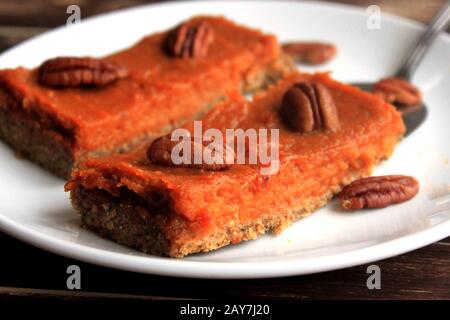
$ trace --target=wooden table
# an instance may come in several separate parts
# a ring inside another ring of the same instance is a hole
[[[197,280],[143,275],[95,266],[55,255],[32,247],[4,234],[0,233],[0,242],[2,249],[2,255],[0,267],[0,298],[25,297],[49,297],[67,299],[97,299],[101,298],[118,299],[204,298],[323,299],[347,298],[352,299],[370,298],[379,299],[450,299],[450,238],[441,241],[416,251],[376,263],[381,268],[382,290],[369,290],[366,285],[367,276],[367,265],[326,273],[305,276],[255,280]],[[82,9],[83,17],[147,2],[136,0],[109,0],[90,2],[83,0],[28,0],[0,1],[0,51],[39,33],[65,23],[67,5],[78,4]],[[371,0],[347,0],[342,2],[365,6],[376,3],[383,10],[402,15],[427,23],[444,0],[399,0],[395,1]],[[82,271],[82,291],[68,291],[66,285],[66,268],[73,264],[79,265]]]

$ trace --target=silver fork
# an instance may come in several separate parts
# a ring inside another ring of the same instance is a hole
[[[410,81],[418,66],[439,33],[446,28],[450,20],[450,1],[447,1],[432,20],[427,29],[412,49],[407,54],[401,66],[394,76],[400,77]],[[416,111],[403,114],[403,119],[406,126],[406,131],[405,136],[410,134],[422,124],[426,118],[429,111],[424,103],[421,107],[415,108]],[[372,82],[367,82],[363,83],[353,83],[353,85],[357,86],[366,91],[372,91],[374,83]]]

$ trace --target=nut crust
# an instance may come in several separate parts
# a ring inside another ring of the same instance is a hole
[[[391,78],[386,78],[379,81],[374,85],[373,93],[389,103],[402,107],[416,106],[421,104],[422,96],[421,91],[417,87],[413,85],[408,81],[404,79],[396,77],[389,77]]]
[[[208,146],[209,142],[204,142],[202,143],[195,141],[192,137],[188,147],[190,149],[191,153],[186,164],[184,160],[185,157],[183,148],[179,153],[180,158],[183,158],[183,163],[173,163],[172,154],[173,149],[179,144],[185,142],[171,140],[170,135],[166,135],[154,141],[147,150],[147,157],[152,163],[167,166],[192,168],[210,171],[218,171],[227,169],[231,167],[235,156],[234,152],[225,146],[221,151],[218,161],[210,163],[205,162],[203,158],[204,153],[209,148],[212,159],[217,159],[216,150]],[[202,156],[201,163],[195,163],[194,154],[199,152]]]
[[[333,44],[318,42],[291,42],[283,45],[282,48],[284,52],[293,58],[295,62],[307,64],[312,65],[322,64],[327,62],[334,58],[336,54],[337,50]]]
[[[345,187],[338,196],[339,201],[343,209],[348,210],[356,210],[364,208],[382,208],[391,205],[407,201],[414,197],[419,192],[419,182],[414,178],[409,176],[395,175],[387,176],[370,177],[357,180]]]
[[[198,58],[206,56],[209,48],[214,40],[214,31],[208,23],[203,21],[199,23],[188,22],[182,24],[169,33],[166,44],[168,53],[173,56],[179,58]]]
[[[112,62],[108,62],[93,58],[86,57],[82,58],[76,57],[58,57],[44,62],[38,69],[38,75],[40,84],[51,87],[65,87],[98,86],[105,86],[119,79],[124,78],[128,75],[128,70],[124,67]]]
[[[338,130],[340,126],[336,107],[332,97],[327,88],[321,83],[302,82],[296,84],[287,90],[283,98],[280,112],[283,119],[288,125],[297,131],[305,133],[317,130],[325,129],[334,132]]]

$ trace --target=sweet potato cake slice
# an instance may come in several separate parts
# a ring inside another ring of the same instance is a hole
[[[72,167],[86,157],[101,156],[130,149],[142,141],[156,137],[173,128],[202,114],[213,104],[224,97],[229,90],[253,91],[275,81],[293,68],[290,60],[283,56],[275,37],[239,25],[220,17],[208,17],[204,16],[191,19],[172,30],[147,36],[133,47],[101,59],[93,60],[66,57],[31,70],[23,68],[0,70],[0,137],[17,151],[61,177],[68,177]],[[112,63],[128,72],[126,78],[122,73],[118,81],[112,82],[107,65]]]
[[[325,205],[343,186],[358,178],[369,175],[376,164],[390,156],[405,131],[401,116],[392,106],[371,94],[333,80],[326,74],[312,75],[293,73],[267,91],[258,95],[250,102],[236,96],[229,99],[208,112],[202,120],[203,131],[210,127],[222,130],[233,128],[279,129],[279,171],[272,175],[262,175],[262,164],[235,164],[226,170],[212,171],[151,163],[146,156],[147,148],[142,148],[131,153],[86,161],[81,169],[76,171],[66,186],[66,190],[71,192],[72,203],[81,215],[84,225],[102,236],[152,254],[179,257],[198,252],[205,252],[253,238],[268,231],[278,233],[294,221]],[[288,89],[300,82],[320,84],[328,90],[335,104],[339,121],[339,130],[314,130],[308,133],[297,132],[285,124],[280,114],[283,98]]]

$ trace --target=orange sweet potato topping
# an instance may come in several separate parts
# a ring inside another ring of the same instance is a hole
[[[100,188],[118,196],[120,187],[126,187],[144,198],[154,189],[163,190],[172,198],[174,214],[182,217],[183,225],[167,225],[167,232],[174,242],[211,233],[216,227],[232,220],[241,224],[265,216],[275,215],[304,208],[308,202],[323,198],[328,193],[336,192],[343,182],[354,174],[366,176],[380,160],[389,157],[405,130],[401,115],[390,105],[373,95],[333,80],[326,74],[313,75],[293,73],[278,85],[257,96],[251,103],[236,95],[210,111],[203,119],[203,128],[218,128],[222,130],[229,128],[279,128],[279,145],[280,167],[276,175],[262,176],[259,165],[234,165],[228,170],[215,172],[184,168],[169,167],[151,164],[145,155],[146,147],[128,154],[99,159],[88,160],[67,185],[67,190],[73,190],[81,185],[86,188]],[[284,92],[293,84],[305,80],[318,81],[328,88],[335,102],[340,122],[340,131],[317,131],[306,134],[293,131],[283,123],[279,116],[279,109]]]

